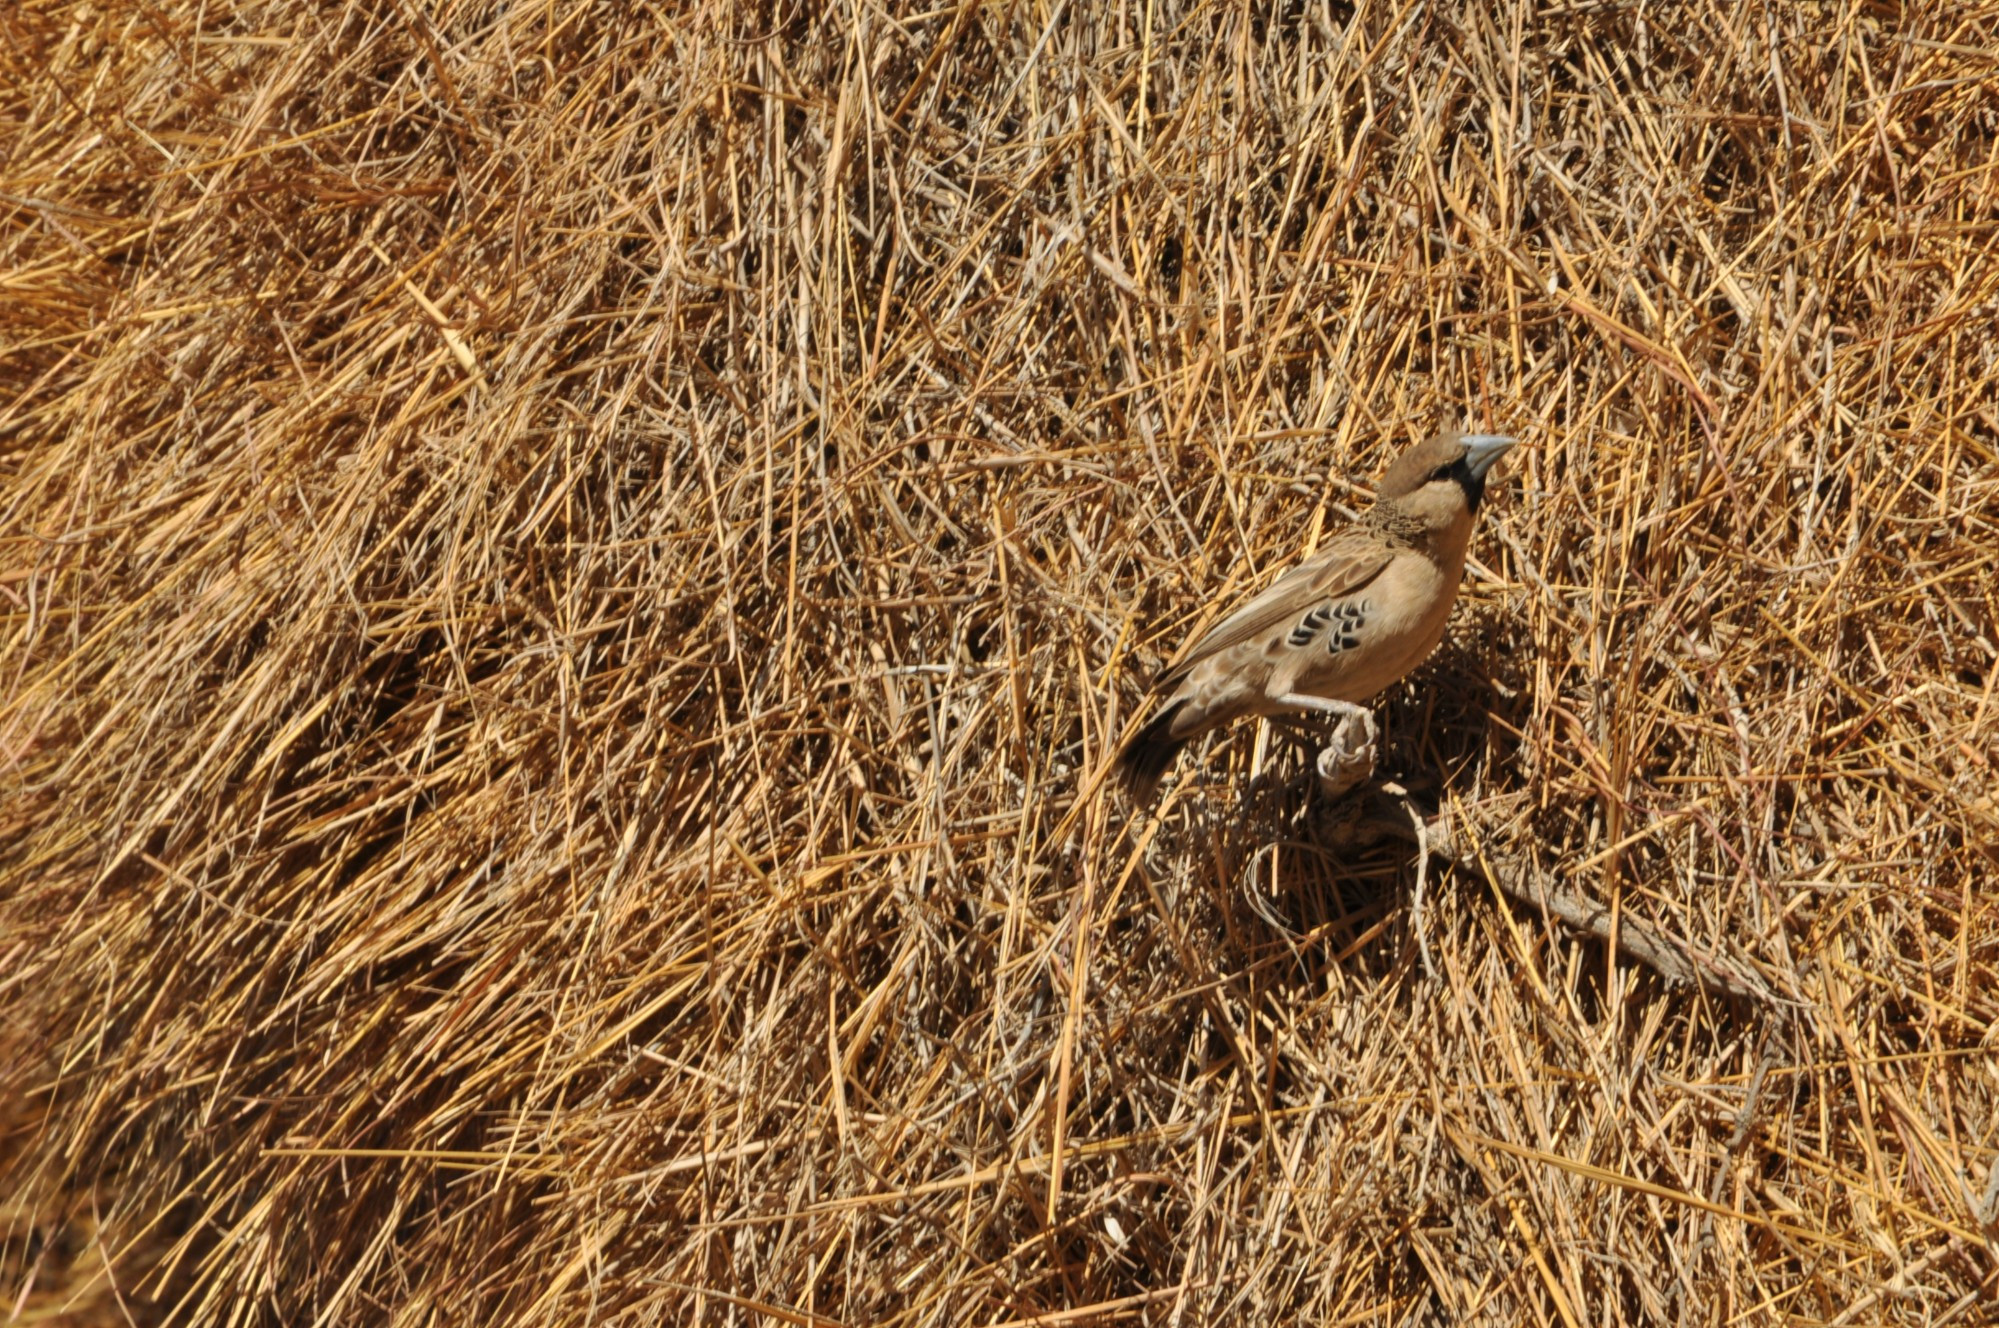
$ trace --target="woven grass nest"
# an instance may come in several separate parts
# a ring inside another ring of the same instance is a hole
[[[1999,70],[1991,5],[1290,3],[332,4],[19,0],[0,21],[0,1292],[10,1322],[96,1324],[1989,1324],[1999,1292],[1999,357]],[[1155,670],[1209,613],[1311,551],[1408,441],[1457,422],[1523,439],[1492,485],[1450,638],[1381,702],[1381,772],[1436,829],[1423,856],[1369,800],[1327,801],[1311,780],[1313,725],[1246,725],[1204,743],[1142,808],[1105,777]]]

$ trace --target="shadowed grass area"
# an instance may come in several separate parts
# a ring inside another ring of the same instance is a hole
[[[678,1324],[1979,1322],[1999,1293],[1999,780],[1999,356],[1999,75],[1991,5],[944,4],[299,4],[18,0],[0,24],[0,1300],[29,1322]],[[1420,917],[1408,845],[1358,840],[1310,789],[1308,740],[1247,724],[1183,758],[1155,808],[1125,805],[1105,775],[1157,665],[1208,614],[1310,551],[1406,442],[1458,420],[1524,439],[1495,475],[1451,639],[1383,703],[1384,771],[1448,813],[1461,871],[1433,862]],[[1731,1002],[1664,979],[1492,889],[1575,895],[1747,967],[1775,999]]]

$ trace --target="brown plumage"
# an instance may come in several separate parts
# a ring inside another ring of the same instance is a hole
[[[1247,716],[1316,711],[1346,714],[1403,676],[1429,655],[1441,639],[1459,586],[1473,520],[1490,466],[1514,443],[1511,438],[1446,431],[1406,450],[1383,475],[1375,503],[1360,521],[1336,531],[1319,552],[1243,603],[1178,657],[1154,684],[1165,695],[1159,713],[1130,739],[1119,755],[1120,772],[1134,796],[1147,797],[1182,745],[1216,727]]]

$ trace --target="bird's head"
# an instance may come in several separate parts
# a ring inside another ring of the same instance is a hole
[[[1488,471],[1516,442],[1510,437],[1446,430],[1406,450],[1387,469],[1378,488],[1378,501],[1392,506],[1398,516],[1427,533],[1441,533],[1466,522],[1480,504]]]

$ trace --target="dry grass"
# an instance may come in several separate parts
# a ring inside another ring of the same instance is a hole
[[[0,780],[0,1299],[24,1321],[224,1323],[1991,1323],[1999,1289],[1998,864],[1999,60],[1992,3],[1463,5],[875,4],[301,4],[17,0],[0,19]],[[1214,605],[1307,551],[1404,441],[1457,416],[1526,437],[1488,508],[1453,640],[1383,711],[1390,771],[1450,814],[1468,858],[1751,964],[1779,1002],[1729,1002],[1661,978],[1446,868],[1413,930],[1407,846],[1352,851],[1303,776],[1309,745],[1248,725],[1182,764],[1155,816],[1100,785],[1152,669]]]

